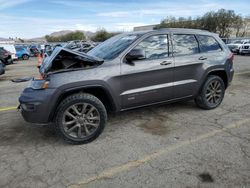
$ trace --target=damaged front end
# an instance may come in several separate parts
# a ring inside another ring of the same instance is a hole
[[[66,48],[58,47],[53,50],[52,54],[44,59],[42,64],[39,70],[40,74],[43,76],[49,73],[74,70],[89,68],[95,66],[97,66],[103,63],[103,60],[99,58],[87,55],[86,53],[79,52],[68,49]]]
[[[54,97],[58,91],[56,87],[51,84],[51,78],[49,75],[67,71],[81,70],[96,67],[103,63],[103,60],[95,57],[90,56],[84,53],[73,51],[72,50],[59,47],[57,47],[50,56],[46,57],[43,62],[40,68],[41,77],[38,79],[33,78],[29,83],[29,85],[23,91],[19,99],[20,105],[19,107],[23,116],[26,121],[34,123],[48,123],[50,119],[50,113],[45,112],[51,112],[53,108],[53,105],[51,105],[51,101],[54,101]]]

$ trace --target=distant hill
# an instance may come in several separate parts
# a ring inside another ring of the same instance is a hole
[[[48,35],[51,36],[56,37],[61,36],[67,34],[71,32],[75,32],[72,30],[63,30],[55,32],[54,32]],[[45,36],[41,37],[33,38],[29,39],[25,39],[25,41],[40,42],[45,42],[46,40],[45,41]],[[82,31],[85,35],[87,38],[87,39],[92,37],[95,33],[93,32],[80,30],[78,31]]]
[[[51,36],[56,37],[61,36],[67,34],[74,31],[70,30],[62,30],[60,31],[54,32],[48,35]]]
[[[0,37],[0,41],[5,41],[9,39],[3,38]]]
[[[47,35],[51,36],[56,37],[67,34],[71,32],[75,32],[72,30],[63,30],[55,32],[54,32],[50,34]],[[45,36],[41,36],[43,37],[38,37],[27,39],[22,39],[26,42],[46,42]],[[95,32],[93,32],[80,30],[78,31],[82,31],[85,35],[87,39],[90,39],[93,35],[94,37]],[[9,39],[0,37],[0,41],[7,41],[11,39]],[[14,38],[13,40],[15,40]],[[19,40],[18,42],[20,42]]]

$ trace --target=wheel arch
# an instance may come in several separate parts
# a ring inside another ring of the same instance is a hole
[[[49,116],[49,121],[53,121],[56,114],[58,105],[67,97],[73,94],[80,93],[86,93],[91,94],[98,98],[103,104],[108,112],[115,112],[117,111],[117,107],[115,102],[112,97],[112,96],[108,90],[104,87],[100,85],[93,85],[89,86],[85,86],[81,87],[70,88],[61,93],[57,98],[57,99],[53,107]]]
[[[26,56],[30,57],[30,55],[26,53],[24,53],[24,55],[23,53],[21,57],[24,58],[22,57]]]
[[[211,75],[219,76],[223,81],[225,85],[225,90],[228,86],[228,78],[227,74],[225,70],[221,69],[222,70],[213,70],[208,73],[206,78]]]
[[[206,81],[207,78],[211,75],[215,75],[220,77],[223,81],[225,85],[225,89],[227,88],[229,84],[228,83],[228,77],[226,72],[225,69],[212,69],[214,70],[206,71],[208,72],[204,75],[200,85],[199,84],[198,91],[195,96],[197,96],[201,91],[203,86]]]

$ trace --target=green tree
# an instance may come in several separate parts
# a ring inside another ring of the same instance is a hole
[[[236,16],[234,26],[233,27],[235,28],[236,32],[236,37],[243,37],[243,35],[244,37],[243,32],[240,32],[243,30],[244,24],[245,23],[243,18],[240,16]]]
[[[238,14],[237,16],[233,10],[229,10],[221,9],[216,12],[217,33],[221,36],[219,37],[229,37],[232,31],[232,28],[235,28],[235,25],[238,21],[240,17]]]
[[[164,28],[192,28],[194,29],[199,28],[199,22],[196,21],[198,20],[192,20],[192,18],[191,17],[187,18],[181,17],[177,18],[173,17],[169,17],[161,21],[161,23],[159,25],[155,27],[155,29]]]
[[[76,32],[71,32],[67,34],[55,37],[53,36],[46,35],[45,38],[47,41],[48,42],[65,42],[73,40],[85,40],[86,38],[83,32],[79,31],[74,31]]]
[[[236,30],[236,36],[243,35],[240,31],[242,28],[244,24],[243,18],[239,15],[236,15],[234,11],[232,10],[219,9],[217,12],[211,11],[206,13],[202,16],[195,19],[190,18],[192,17],[186,18],[181,17],[177,18],[173,17],[169,17],[161,21],[159,25],[155,27],[156,29],[161,28],[185,28],[202,29],[207,30],[211,32],[218,33],[220,37],[229,37],[233,30]]]
[[[217,25],[218,25],[216,16],[216,12],[212,11],[210,12],[205,13],[202,17],[197,19],[198,23],[199,21],[200,29],[202,29],[207,30],[211,32],[215,32],[214,33],[217,31]]]
[[[115,32],[108,32],[104,29],[100,29],[100,31],[99,29],[91,39],[92,40],[95,42],[102,42],[113,36],[120,33]]]

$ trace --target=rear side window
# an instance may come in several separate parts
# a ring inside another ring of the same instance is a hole
[[[199,53],[198,43],[194,35],[186,34],[176,34],[173,36],[174,42],[174,52],[175,56],[186,55],[190,55],[194,54]]]
[[[218,51],[222,51],[221,47],[217,41],[211,36],[201,35],[197,35],[197,38],[199,42],[200,47],[200,51],[203,52],[209,52]]]
[[[146,59],[157,59],[164,58],[168,57],[168,35],[153,35],[155,36],[151,36],[145,39],[136,46],[135,49],[141,49],[145,51]]]

